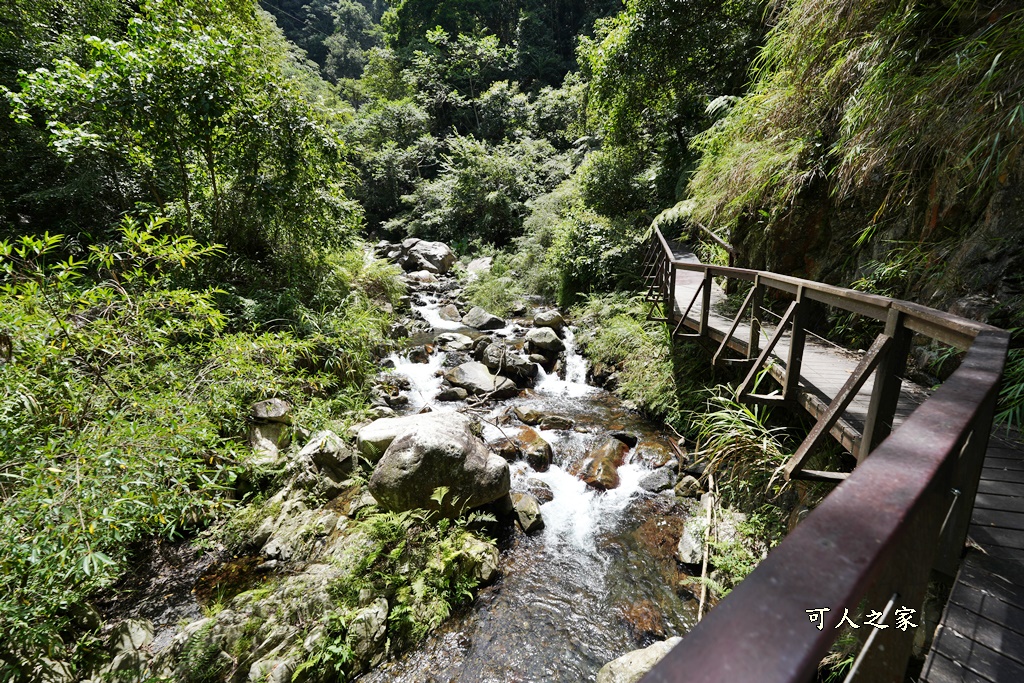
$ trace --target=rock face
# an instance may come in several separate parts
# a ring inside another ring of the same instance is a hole
[[[683,639],[679,637],[675,637],[656,643],[646,648],[630,652],[608,663],[598,672],[597,683],[636,683],[647,673],[673,648]]]
[[[532,350],[537,351],[543,354],[563,352],[565,345],[552,328],[544,327],[531,330],[527,333],[526,338]]]
[[[529,493],[513,493],[511,495],[514,508],[517,515],[517,520],[523,531],[528,534],[544,529],[544,523],[540,509],[540,502],[536,497]]]
[[[411,415],[409,416],[379,419],[360,429],[357,435],[357,449],[360,454],[374,462],[378,460],[398,435],[416,427],[418,423],[429,418],[419,415]]]
[[[538,312],[534,315],[533,322],[534,326],[538,328],[551,328],[556,332],[560,332],[564,328],[565,322],[561,314],[558,311],[551,310]]]
[[[461,414],[443,413],[420,416],[415,429],[406,430],[394,439],[377,465],[369,482],[369,490],[382,507],[394,511],[422,508],[439,510],[447,516],[457,516],[463,508],[471,508],[496,500],[509,493],[510,479],[508,464],[503,458],[492,455],[484,444],[473,432],[471,419]],[[437,487],[448,487],[449,493],[441,503],[432,498]]]
[[[486,365],[478,362],[468,362],[451,369],[445,373],[445,380],[454,386],[461,387],[470,393],[476,395],[488,395],[493,398],[508,398],[518,393],[518,387],[509,379],[499,376],[492,375]]]
[[[375,664],[372,660],[375,653],[382,659],[383,653],[380,646],[385,636],[389,606],[386,598],[380,597],[368,606],[358,612],[350,624],[346,636],[346,642],[352,650],[357,661],[362,665],[363,669],[367,669]]]
[[[355,459],[353,451],[333,432],[325,430],[313,434],[308,442],[296,456],[297,461],[307,459],[312,465],[336,486],[340,486],[353,472],[355,465]]]
[[[473,307],[462,319],[462,325],[480,330],[487,330],[500,329],[505,327],[505,321],[502,319],[489,313],[481,307]]]

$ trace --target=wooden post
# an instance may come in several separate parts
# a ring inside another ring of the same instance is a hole
[[[709,320],[712,287],[714,283],[710,268],[706,268],[705,273],[704,286],[702,294],[702,305],[700,325],[699,330],[699,334],[703,336],[707,335]]]
[[[668,260],[668,266],[671,271],[669,279],[669,290],[666,299],[666,310],[665,317],[667,318],[669,327],[671,329],[674,321],[675,311],[675,300],[676,278],[677,270],[671,260]]]
[[[868,412],[857,456],[859,463],[891,433],[896,412],[912,334],[904,325],[904,313],[890,307],[884,334],[894,339],[888,350],[883,356],[875,372],[875,378]]]
[[[807,303],[804,298],[804,287],[799,286],[796,297],[796,306],[793,317],[791,341],[787,362],[785,381],[783,389],[783,396],[786,401],[791,401],[795,400],[799,382],[803,351],[807,332],[805,328]]]
[[[753,290],[753,295],[751,298],[751,310],[750,333],[747,354],[747,359],[752,359],[756,358],[759,352],[759,339],[761,327],[761,311],[763,304],[765,286],[760,283],[760,273],[755,278]]]

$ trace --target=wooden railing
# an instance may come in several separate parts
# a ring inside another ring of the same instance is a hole
[[[902,681],[913,642],[914,628],[896,629],[892,613],[902,607],[913,608],[918,621],[932,571],[953,576],[961,555],[989,435],[1009,340],[1005,331],[916,304],[767,272],[678,261],[660,231],[654,231],[643,272],[649,283],[647,298],[661,307],[674,337],[697,338],[715,344],[714,362],[738,361],[747,371],[739,392],[745,401],[799,403],[818,421],[786,467],[786,476],[838,481],[839,485],[701,622],[644,678],[643,682],[788,683],[812,681],[820,662],[836,640],[846,609],[851,617],[871,610],[883,613],[886,630],[861,625],[862,646],[847,681]],[[800,370],[806,335],[806,308],[811,301],[884,322],[884,328],[842,388],[828,402],[800,387]],[[965,351],[960,367],[893,431],[892,427],[913,332]],[[727,334],[708,324],[714,278],[739,279],[753,284]],[[858,459],[853,473],[810,472],[802,469],[812,448],[831,431]],[[849,403],[873,370],[877,373],[864,426],[857,434],[849,425],[835,429]],[[762,304],[767,294],[792,300],[770,339],[760,346]],[[703,278],[689,302],[675,302],[676,284],[680,272],[697,273]],[[754,379],[766,368],[783,388],[777,395],[755,394]],[[771,352],[788,329],[788,356],[766,366]],[[749,317],[750,332],[742,340],[734,334],[744,318]],[[811,621],[809,611],[825,609],[817,623]],[[737,360],[725,358],[727,349],[740,356]],[[700,311],[690,317],[699,298]]]

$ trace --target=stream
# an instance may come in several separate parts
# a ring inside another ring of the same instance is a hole
[[[521,423],[510,413],[515,407],[571,418],[572,429],[535,429],[552,447],[554,460],[546,472],[535,471],[524,461],[511,462],[512,492],[532,490],[546,485],[553,497],[540,508],[546,528],[529,536],[518,530],[502,547],[502,579],[485,589],[469,607],[454,615],[418,647],[362,677],[360,681],[417,683],[461,681],[508,683],[532,681],[593,681],[602,665],[626,653],[672,635],[683,635],[696,621],[696,600],[678,585],[685,578],[673,557],[682,519],[671,490],[656,495],[641,488],[643,477],[673,457],[668,431],[630,411],[611,393],[586,384],[587,362],[577,351],[573,331],[567,326],[561,333],[566,349],[550,373],[541,369],[532,389],[473,411],[484,423],[484,440],[493,444]],[[427,362],[414,362],[401,354],[392,354],[393,373],[409,379],[403,414],[474,409],[464,401],[442,402],[434,398],[442,387],[441,370],[472,359],[472,350],[445,351],[443,341],[430,348],[438,335],[455,332],[475,338],[483,334],[519,347],[530,319],[509,320],[504,328],[483,333],[439,316],[439,296],[422,291],[413,297],[413,313],[424,321],[411,343],[428,345]],[[636,440],[618,470],[620,485],[605,492],[590,488],[577,476],[588,458],[588,452],[614,432]]]

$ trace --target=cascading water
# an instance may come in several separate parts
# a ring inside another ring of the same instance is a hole
[[[502,403],[483,418],[485,440],[494,442],[516,427],[501,418],[511,407],[531,408],[570,419],[574,428],[537,430],[552,447],[555,460],[545,472],[537,472],[522,460],[511,464],[513,492],[546,485],[553,497],[540,508],[546,528],[531,537],[518,534],[502,554],[503,579],[484,590],[467,610],[451,618],[421,646],[366,676],[364,680],[378,682],[478,681],[483,682],[593,680],[601,665],[656,638],[686,633],[694,621],[695,605],[676,591],[678,571],[670,548],[667,556],[653,552],[663,520],[658,513],[672,503],[641,489],[640,480],[651,468],[633,447],[618,470],[620,485],[604,493],[590,488],[577,476],[595,445],[613,429],[634,434],[642,444],[667,445],[666,434],[624,408],[613,395],[586,384],[586,361],[577,351],[572,330],[563,331],[565,377],[541,372],[533,389]],[[446,361],[443,353],[437,353],[424,365],[394,357],[395,370],[411,380],[409,410],[418,412],[424,405],[436,410],[457,410],[461,404],[432,402],[442,383],[438,371]],[[414,309],[432,326],[438,318],[435,301]],[[434,330],[455,330],[460,326],[445,321]],[[490,333],[511,338],[511,327]]]

